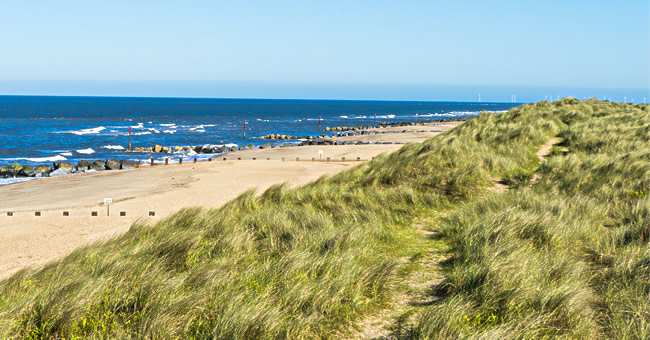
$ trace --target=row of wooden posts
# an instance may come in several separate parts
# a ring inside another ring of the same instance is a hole
[[[169,164],[169,158],[165,158],[164,160],[164,164],[167,165]],[[155,162],[154,158],[151,158],[151,166],[155,166]],[[331,157],[326,157],[325,161],[332,161]],[[183,164],[183,159],[179,157],[179,164]],[[193,160],[194,163],[198,162],[198,158],[197,160],[196,156]],[[341,161],[346,161],[346,157],[341,157]],[[356,157],[356,161],[361,161],[361,157]],[[311,161],[315,161],[317,160],[314,156],[313,158],[312,156]],[[222,161],[227,161],[228,157],[224,157]],[[300,157],[296,157],[295,159],[296,161],[300,161]],[[281,161],[285,161],[287,160],[284,156]],[[237,156],[237,160],[242,160],[242,158]],[[257,160],[257,158],[253,156],[252,160]],[[211,161],[215,158],[209,158],[208,161]],[[266,158],[266,160],[271,160],[271,158]],[[322,161],[322,158],[317,159]]]
[[[62,216],[69,217],[71,212],[67,211],[62,211]],[[43,215],[41,211],[35,211],[34,214],[35,217],[39,217]],[[100,216],[99,215],[98,211],[91,211],[91,216],[94,217]],[[127,215],[126,211],[120,211],[119,214],[120,217],[126,217]],[[150,216],[155,216],[157,212],[153,211],[149,211],[148,214]],[[9,211],[11,212],[7,212],[7,216],[11,217],[14,216],[14,212]],[[107,216],[110,216],[110,214],[107,210]]]

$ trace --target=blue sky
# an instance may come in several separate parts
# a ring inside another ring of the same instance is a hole
[[[111,95],[215,97],[383,99],[426,100],[475,100],[482,91],[482,100],[509,101],[514,92],[522,102],[541,99],[545,96],[603,96],[618,100],[650,100],[649,6],[647,0],[609,1],[312,1],[0,1],[0,94]]]

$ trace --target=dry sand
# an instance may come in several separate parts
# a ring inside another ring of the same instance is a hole
[[[400,144],[377,144],[373,145],[312,146],[243,151],[219,157],[210,162],[190,163],[179,165],[163,165],[132,170],[103,172],[29,181],[0,187],[0,280],[27,266],[39,266],[69,253],[78,247],[126,232],[134,221],[154,222],[182,208],[197,206],[207,208],[219,207],[248,189],[256,189],[260,192],[274,184],[285,182],[292,186],[302,185],[325,175],[331,175],[358,164],[357,156],[364,162],[379,154],[400,149]],[[341,140],[363,140],[405,142],[420,142],[439,133],[437,132],[411,132],[353,137],[342,137]],[[460,123],[445,123],[438,125],[381,129],[385,130],[448,130]],[[113,203],[109,217],[103,202],[104,198],[113,198]],[[331,157],[331,162],[310,160],[319,157],[319,151],[323,151],[322,158]],[[97,217],[90,216],[93,211],[98,213]],[[34,216],[39,210],[42,216]],[[148,216],[152,210],[156,216]],[[13,216],[7,216],[7,212],[13,212]],[[125,212],[127,216],[120,216],[120,212]],[[62,216],[67,211],[70,216]]]

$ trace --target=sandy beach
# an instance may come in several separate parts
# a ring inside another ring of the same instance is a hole
[[[404,145],[398,144],[372,144],[366,145],[310,146],[242,151],[218,157],[209,162],[162,165],[122,171],[110,171],[29,181],[0,187],[0,234],[0,278],[4,278],[25,267],[42,265],[66,254],[78,247],[126,232],[134,221],[154,222],[186,207],[217,208],[250,188],[261,192],[272,185],[285,182],[292,186],[302,185],[325,175],[331,175],[354,166],[380,154],[395,151]],[[420,142],[460,124],[460,121],[435,125],[388,128],[381,131],[409,131],[405,133],[396,133],[336,138],[345,141],[370,140],[377,142]],[[103,202],[104,198],[113,198],[109,217]],[[312,157],[318,159],[322,150],[322,161],[312,161]],[[13,216],[8,216],[6,212],[13,212]],[[91,216],[91,212],[97,212],[97,216]],[[328,156],[332,161],[325,161]]]

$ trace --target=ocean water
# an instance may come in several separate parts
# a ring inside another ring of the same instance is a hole
[[[414,122],[416,112],[419,120],[477,115],[482,110],[497,112],[509,109],[517,105],[509,103],[415,102],[381,101],[283,100],[241,99],[138,98],[100,97],[0,96],[0,166],[9,164],[50,165],[56,161],[68,161],[74,163],[83,160],[127,159],[144,161],[153,157],[160,160],[171,155],[124,152],[128,145],[128,129],[132,128],[132,147],[203,145],[208,144],[260,144],[268,141],[258,138],[271,133],[295,135],[319,135],[317,118],[321,115],[323,127],[372,125],[375,113],[379,122]],[[243,120],[247,120],[245,140],[242,135]]]

